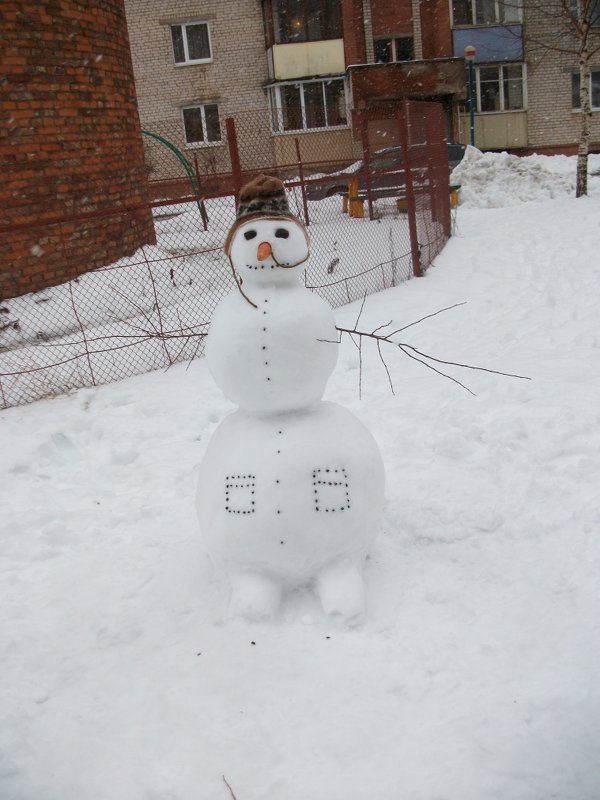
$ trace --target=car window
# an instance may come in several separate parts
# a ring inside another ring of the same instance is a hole
[[[372,169],[376,171],[384,171],[392,169],[397,169],[402,166],[402,162],[401,151],[399,150],[396,152],[386,153],[385,155],[381,155],[372,159],[371,162]]]
[[[457,144],[452,144],[448,143],[448,156],[449,160],[455,161],[459,161],[463,159],[465,149],[464,146]]]

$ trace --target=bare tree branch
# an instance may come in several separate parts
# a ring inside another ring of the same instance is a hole
[[[436,358],[420,351],[413,346],[402,343],[401,347],[405,347],[411,350],[417,354],[432,361],[446,365],[450,365],[472,370],[486,372],[506,377],[510,377],[525,380],[531,380],[531,377],[510,373],[504,372],[487,368],[470,365],[458,362],[448,361]]]
[[[378,353],[386,372],[392,393],[395,394],[393,385],[388,367],[381,350],[382,343],[390,344],[398,348],[403,354],[427,367],[436,373],[450,380],[465,389],[471,394],[475,393],[459,380],[435,367],[431,362],[444,365],[524,380],[532,380],[528,376],[524,376],[493,369],[438,358],[427,353],[406,342],[397,342],[392,338],[400,332],[425,320],[433,317],[443,312],[465,304],[464,302],[438,310],[388,334],[377,333],[383,328],[389,327],[389,323],[379,326],[370,332],[359,330],[357,326],[353,328],[346,328],[337,326],[336,330],[340,333],[340,340],[346,333],[358,350],[359,356],[359,397],[362,397],[362,372],[363,368],[362,345],[364,339],[370,339],[376,342]],[[362,314],[364,303],[363,299],[357,320],[357,324]]]
[[[400,328],[388,335],[388,336],[392,336],[424,321],[440,314],[446,311],[465,305],[467,301],[463,301],[441,309],[425,316]]]
[[[442,376],[450,380],[463,388],[467,391],[472,395],[475,396],[475,393],[464,384],[457,379],[441,371],[424,361],[411,354],[411,353],[404,349],[402,345],[398,345],[401,350],[410,358],[422,364],[433,371]]]

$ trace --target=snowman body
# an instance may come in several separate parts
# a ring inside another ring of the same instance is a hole
[[[378,515],[383,499],[383,471],[377,447],[370,433],[347,409],[331,402],[319,402],[305,410],[258,416],[240,410],[228,416],[212,436],[200,472],[202,501],[199,505],[199,516],[210,553],[229,571],[252,571],[263,574],[287,587],[307,583],[340,560],[353,564],[362,562],[377,531]]]
[[[337,359],[338,344],[333,313],[327,303],[300,285],[300,267],[309,254],[305,228],[291,217],[251,218],[236,228],[229,253],[234,267],[243,280],[243,293],[236,290],[219,305],[211,323],[206,350],[208,366],[219,388],[241,408],[223,420],[212,436],[200,468],[197,504],[201,528],[211,557],[225,569],[232,586],[231,613],[255,618],[272,617],[278,610],[282,589],[314,582],[326,612],[350,620],[361,617],[364,606],[362,564],[370,544],[378,531],[384,492],[384,471],[380,454],[372,435],[349,410],[321,398]]]

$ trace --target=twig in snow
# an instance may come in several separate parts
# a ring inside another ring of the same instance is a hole
[[[379,340],[377,343],[377,347],[380,358],[386,372],[390,386],[391,392],[395,397],[395,393],[393,384],[389,370],[381,351],[381,343]]]
[[[367,295],[365,291],[365,293],[359,310],[359,313],[355,323],[355,329],[357,328],[363,311],[366,300]]]
[[[230,793],[233,800],[237,800],[236,796],[227,780],[223,774],[222,778]]]

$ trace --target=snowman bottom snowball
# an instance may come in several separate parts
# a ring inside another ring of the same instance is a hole
[[[213,434],[200,468],[197,508],[201,527],[211,559],[225,570],[231,585],[230,615],[260,620],[276,616],[284,589],[313,584],[326,613],[350,622],[359,620],[364,612],[364,590],[362,568],[367,551],[379,528],[384,496],[384,470],[379,450],[371,434],[353,414],[337,404],[324,401],[306,410],[259,417],[240,410],[225,418]]]

